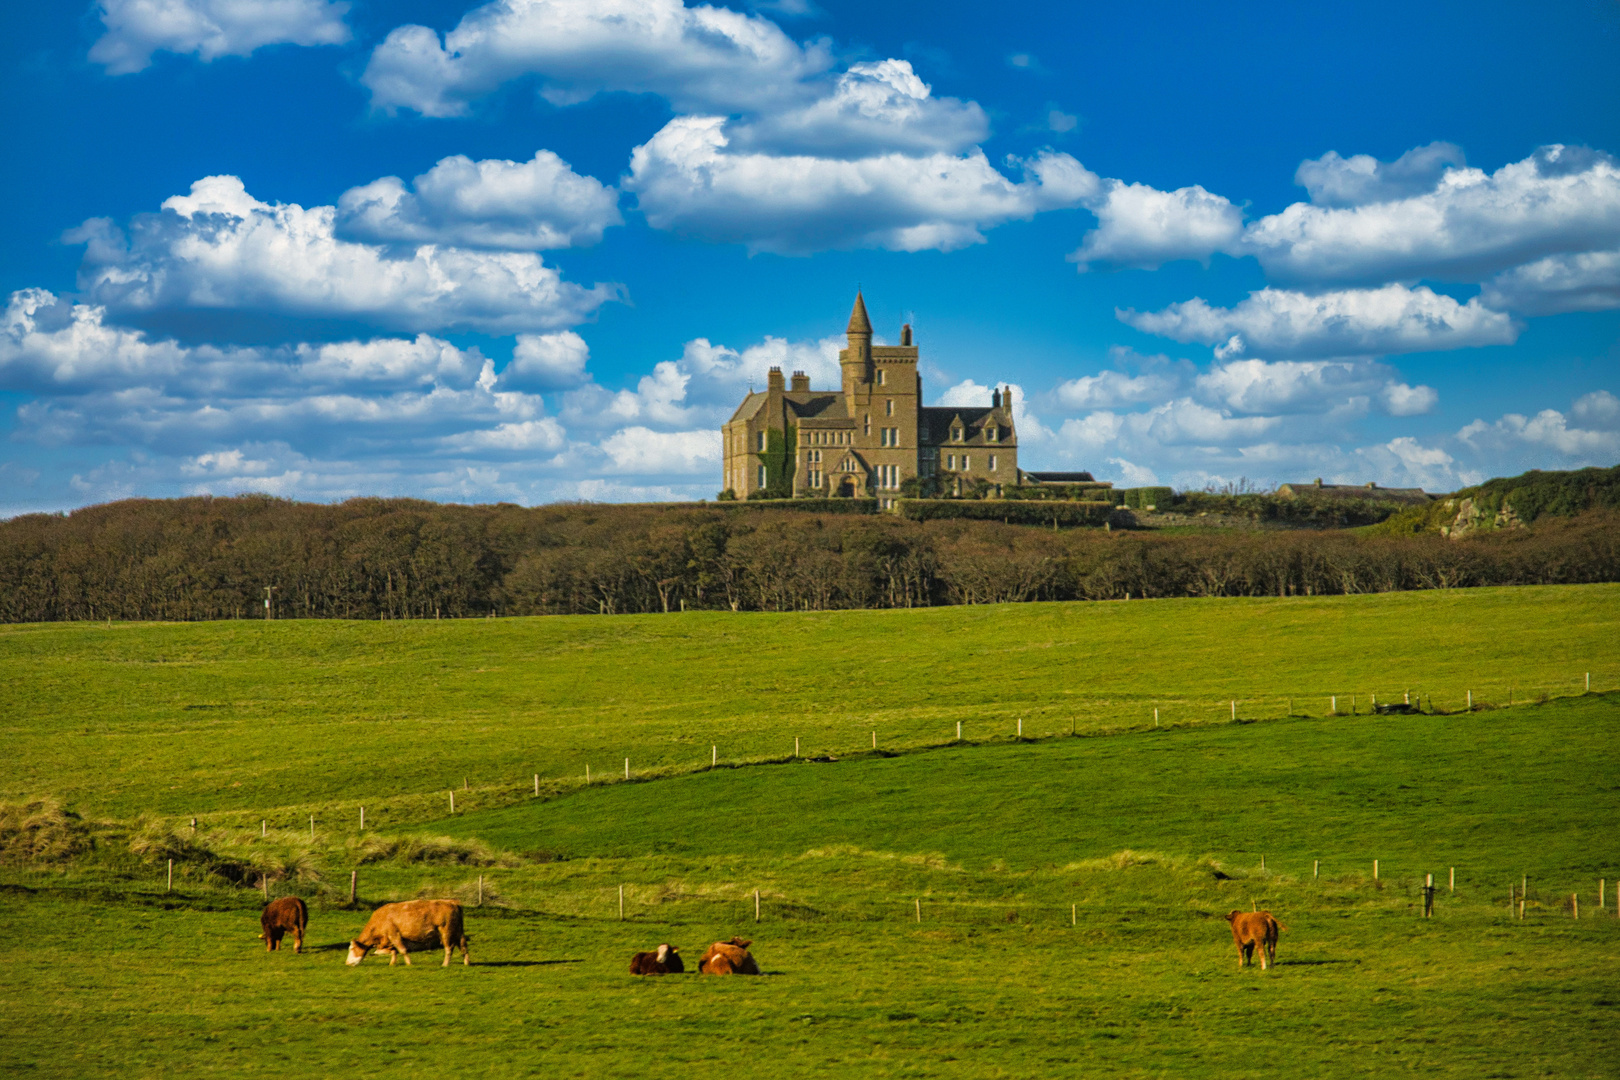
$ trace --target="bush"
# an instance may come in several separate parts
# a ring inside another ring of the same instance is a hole
[[[1041,502],[996,500],[900,500],[899,513],[908,520],[919,521],[950,519],[997,521],[1007,524],[1038,525],[1061,527],[1100,526],[1110,521],[1114,508],[1113,503],[1096,501],[1082,502]]]

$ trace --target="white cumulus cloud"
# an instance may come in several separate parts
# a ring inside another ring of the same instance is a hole
[[[1437,142],[1405,152],[1394,162],[1383,162],[1363,153],[1346,158],[1331,150],[1321,158],[1304,161],[1296,171],[1295,182],[1307,189],[1312,203],[1332,207],[1350,207],[1421,195],[1435,190],[1448,168],[1466,166],[1465,156],[1460,148],[1450,143]]]
[[[500,376],[501,386],[513,389],[546,390],[575,386],[585,380],[589,351],[586,342],[573,330],[541,335],[524,334],[516,336],[512,359]]]
[[[1383,364],[1357,360],[1275,361],[1248,359],[1218,364],[1196,378],[1196,396],[1205,401],[1240,413],[1319,413],[1352,408],[1359,402],[1374,400],[1390,415],[1405,416],[1427,412],[1437,402],[1437,393],[1428,386],[1412,386],[1398,380],[1394,371]]]
[[[162,214],[138,216],[127,236],[105,219],[93,219],[65,238],[88,245],[79,280],[86,295],[113,312],[128,313],[200,310],[264,313],[292,318],[346,318],[394,330],[418,331],[460,327],[496,333],[544,330],[579,323],[618,292],[612,285],[588,289],[563,281],[559,273],[530,252],[481,252],[423,243],[406,257],[391,257],[383,247],[340,240],[335,233],[335,208],[259,202],[235,176],[211,176],[193,183],[190,194],[165,200]]]
[[[1513,343],[1521,328],[1507,315],[1482,306],[1477,297],[1464,304],[1426,288],[1389,285],[1375,289],[1345,290],[1315,294],[1268,288],[1254,293],[1233,308],[1214,308],[1200,298],[1175,304],[1159,312],[1118,311],[1118,318],[1139,330],[1180,341],[1217,345],[1216,356],[1222,359],[1257,355],[1296,358],[1405,353]]]
[[[1097,178],[1067,154],[1044,152],[1022,163],[1023,180],[1013,181],[991,166],[981,149],[958,155],[935,154],[917,157],[897,153],[854,160],[730,151],[725,118],[713,116],[677,117],[633,153],[625,189],[635,193],[650,225],[712,241],[745,243],[751,250],[795,254],[838,248],[876,247],[902,251],[951,250],[983,241],[982,230],[1044,210],[1077,205],[1097,189]]]
[[[89,59],[104,66],[109,74],[120,75],[141,71],[150,65],[153,52],[161,51],[196,55],[206,63],[223,56],[247,56],[259,48],[279,43],[309,46],[344,44],[352,34],[343,19],[351,4],[324,0],[101,0],[97,8],[107,31],[90,47]]]
[[[933,97],[930,88],[914,71],[909,61],[888,58],[878,62],[854,64],[837,78],[830,92],[802,106],[764,112],[732,126],[727,135],[738,149],[829,157],[854,158],[889,153],[921,154],[955,153],[984,139],[989,132],[988,118],[977,103]]]
[[[1579,147],[1551,146],[1489,174],[1473,168],[1446,168],[1433,190],[1405,198],[1342,207],[1298,203],[1252,224],[1244,235],[1244,248],[1255,254],[1268,275],[1279,281],[1358,283],[1427,278],[1472,282],[1519,264],[1558,254],[1615,248],[1620,242],[1620,169],[1609,156]]]
[[[1521,312],[1530,315],[1546,315],[1572,311],[1600,311],[1620,308],[1620,249],[1551,256],[1505,271],[1486,282],[1481,298],[1489,306]]]
[[[1081,247],[1068,257],[1083,270],[1094,264],[1152,269],[1172,260],[1189,259],[1206,262],[1216,252],[1236,253],[1243,231],[1243,213],[1227,199],[1196,185],[1166,192],[1141,184],[1111,180],[1104,182],[1101,196],[1087,202],[1100,221],[1098,228],[1087,234]]]
[[[618,192],[593,178],[577,174],[557,154],[540,149],[530,161],[490,160],[475,161],[461,155],[444,158],[426,173],[416,177],[408,189],[400,178],[389,176],[346,191],[338,200],[336,230],[341,238],[381,244],[428,243],[473,248],[536,250],[588,246],[599,242],[605,228],[623,223],[617,207]]]
[[[555,104],[572,104],[607,91],[661,94],[680,111],[741,111],[802,97],[801,81],[831,67],[830,53],[823,42],[800,46],[769,20],[707,5],[687,8],[678,0],[497,0],[471,10],[444,36],[420,24],[397,27],[374,51],[360,80],[371,92],[374,106],[385,110],[410,109],[431,117],[466,114],[470,103],[508,82],[525,77],[537,79],[542,96]]]

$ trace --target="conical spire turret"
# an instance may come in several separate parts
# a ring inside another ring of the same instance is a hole
[[[867,313],[862,294],[858,291],[847,329],[847,334],[861,334],[870,335],[872,331],[872,326]]]

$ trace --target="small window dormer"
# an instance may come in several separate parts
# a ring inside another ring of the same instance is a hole
[[[961,426],[953,426],[951,436],[953,441],[958,442],[963,441],[964,432]]]

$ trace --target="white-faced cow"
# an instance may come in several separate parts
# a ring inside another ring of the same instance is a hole
[[[294,896],[276,898],[265,906],[261,914],[261,938],[266,941],[267,952],[280,950],[282,937],[290,931],[295,937],[294,953],[301,953],[304,935],[308,922],[307,906],[303,900]]]
[[[666,943],[658,946],[656,952],[639,952],[633,955],[629,970],[633,975],[658,975],[684,972],[684,965],[677,948]]]
[[[351,941],[346,963],[350,966],[358,965],[371,950],[390,953],[390,967],[402,956],[410,966],[409,953],[442,947],[444,951],[443,966],[449,966],[452,950],[460,947],[464,964],[469,964],[468,947],[470,940],[464,933],[461,904],[452,900],[419,900],[384,905],[373,912],[360,935]]]
[[[741,974],[760,975],[760,969],[748,949],[752,941],[735,937],[726,942],[714,942],[699,961],[699,973],[715,975]]]

